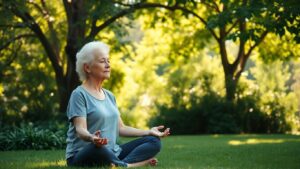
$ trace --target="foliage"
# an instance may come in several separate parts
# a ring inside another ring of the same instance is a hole
[[[251,68],[250,71],[253,75],[255,79],[255,83],[257,90],[259,99],[259,103],[261,110],[267,114],[270,118],[270,124],[274,128],[270,128],[270,132],[281,132],[297,128],[296,124],[299,119],[299,111],[298,106],[299,101],[295,94],[288,83],[290,81],[292,73],[290,69],[294,65],[282,62],[284,61],[275,61],[269,64],[268,66],[260,61],[256,61],[256,67]]]
[[[193,62],[180,67],[175,74],[170,76],[169,86],[176,89],[170,90],[169,93],[172,96],[171,103],[167,104],[157,103],[158,114],[152,118],[149,125],[155,125],[164,124],[172,129],[172,133],[177,134],[221,133],[283,133],[298,130],[298,123],[299,116],[298,101],[295,93],[290,90],[287,84],[290,78],[289,65],[284,64],[280,61],[273,62],[268,65],[263,64],[260,60],[251,60],[257,65],[248,68],[249,74],[247,78],[244,74],[237,90],[237,100],[234,102],[229,101],[219,94],[214,81],[218,81],[214,74],[209,74],[204,71],[196,71],[192,68]],[[177,74],[181,71],[189,72],[188,69],[192,69],[194,73],[200,75],[196,79],[200,79],[201,83],[197,82],[194,78],[190,79],[191,73],[185,73]],[[196,87],[200,85],[200,89]]]
[[[236,132],[237,128],[231,112],[224,111],[229,105],[225,103],[224,104],[220,101],[218,102],[219,97],[209,96],[205,96],[196,104],[192,103],[190,110],[184,106],[170,107],[163,105],[158,106],[160,113],[158,116],[150,121],[150,125],[158,125],[163,124],[171,128],[173,134],[189,134],[212,133],[232,133]]]
[[[18,124],[22,121],[24,122],[33,121],[45,121],[51,119],[61,119],[63,114],[58,114],[58,97],[55,84],[54,77],[50,64],[43,55],[37,48],[33,48],[29,49],[20,49],[20,53],[11,65],[2,70],[3,76],[0,83],[4,90],[1,93],[0,101],[1,105],[1,123],[13,125]]]
[[[258,107],[259,100],[254,100],[254,98],[248,97],[243,98],[234,103],[227,101],[226,99],[214,94],[213,94],[203,96],[197,104],[192,104],[191,108],[181,107],[177,108],[171,107],[167,107],[164,105],[159,106],[158,108],[160,112],[157,117],[153,118],[150,124],[153,125],[157,125],[164,124],[172,129],[172,134],[190,134],[213,133],[284,133],[291,130],[292,122],[287,120],[291,118],[291,117],[281,113],[287,111],[287,107],[282,106],[275,102],[265,104],[265,106],[273,106],[269,115]]]
[[[298,120],[300,116],[300,64],[296,64],[292,67],[294,67],[293,75],[292,78],[291,83],[294,83],[291,85],[291,89],[294,93],[295,94],[298,101],[298,116],[297,114],[298,119],[295,122],[295,129],[298,131],[300,131],[300,120]]]
[[[0,134],[0,143],[1,151],[6,150],[26,150],[30,149],[37,150],[57,149],[61,149],[65,148],[66,144],[65,139],[65,135],[66,131],[63,129],[54,128],[48,125],[43,127],[39,126],[34,126],[31,124],[27,124],[23,123],[20,127],[6,127],[1,129]]]

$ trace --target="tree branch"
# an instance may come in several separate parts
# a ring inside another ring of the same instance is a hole
[[[256,40],[256,43],[252,46],[250,48],[246,54],[245,54],[248,58],[249,56],[253,50],[255,48],[262,42],[268,33],[270,31],[266,30],[262,33],[262,34],[260,38],[259,38],[257,42]]]
[[[221,12],[216,2],[214,1],[212,1],[212,2],[219,13]]]
[[[24,23],[34,32],[36,36],[40,41],[46,52],[48,57],[49,58],[52,65],[56,74],[56,78],[58,79],[62,77],[60,76],[63,76],[63,71],[61,66],[58,61],[54,51],[51,45],[40,27],[36,22],[34,18],[26,11],[22,11],[18,9],[17,5],[13,4],[7,9],[10,10],[18,17],[21,18]]]
[[[35,37],[35,34],[22,34],[20,35],[19,35],[7,41],[4,45],[0,46],[0,51],[1,51],[6,48],[13,42],[22,38],[31,37]]]
[[[237,19],[232,25],[225,33],[227,36],[232,30],[239,22]]]
[[[59,51],[60,51],[59,44],[59,40],[57,36],[57,34],[55,30],[50,17],[51,17],[48,9],[44,0],[41,0],[41,2],[43,9],[45,12],[45,14],[48,26],[50,32],[51,42],[52,40],[52,45],[54,48],[55,52],[58,62],[60,62]]]
[[[139,9],[156,8],[163,8],[171,11],[180,10],[183,12],[190,14],[194,16],[200,20],[205,26],[207,26],[207,22],[200,16],[193,11],[190,10],[180,6],[175,5],[173,6],[169,6],[156,3],[142,3],[130,4],[126,4],[118,2],[114,2],[117,4],[129,7],[128,9],[125,9],[121,11],[107,20],[105,22],[91,30],[90,34],[88,35],[86,39],[89,40],[94,38],[101,30],[105,28],[112,23],[118,19],[130,13],[132,13]],[[213,29],[208,28],[208,29],[216,40],[218,40],[219,39]]]
[[[237,72],[236,77],[239,78],[245,67],[247,61],[251,54],[253,50],[254,49],[262,42],[268,33],[268,30],[264,31],[258,41],[256,41],[256,43],[252,46],[250,48],[246,54],[245,55],[241,62],[240,70]]]
[[[30,5],[31,3],[44,17],[46,14],[46,12],[43,8],[33,1],[28,1]]]
[[[71,15],[71,9],[72,9],[70,1],[69,3],[68,0],[63,0],[63,2],[66,13],[68,25],[70,25],[71,19],[72,18]]]
[[[10,24],[4,25],[0,24],[0,28],[1,27],[7,28],[5,27],[12,28],[23,28],[27,27],[25,24],[21,23],[16,23],[14,24]]]
[[[240,39],[239,49],[236,60],[235,60],[233,64],[232,64],[234,71],[237,69],[238,64],[239,64],[241,59],[245,56],[245,43],[246,43],[244,39],[242,37],[238,38]],[[241,34],[245,33],[246,29],[246,25],[245,21],[243,21],[240,19],[238,20],[240,33]]]
[[[211,4],[204,2],[206,1],[201,1],[199,2],[214,10],[219,13],[220,13],[220,11],[217,5],[213,0],[212,3],[213,1],[213,5],[209,5]]]
[[[11,58],[8,62],[4,64],[4,67],[7,67],[11,65],[13,61],[17,58],[18,55],[17,54],[20,49],[22,45],[22,43],[20,43],[20,44],[17,48],[13,50],[14,49],[11,49],[12,53],[12,57]]]
[[[225,39],[226,41],[225,37],[226,37],[225,31],[225,27],[221,28],[220,29],[220,40],[219,38],[218,42],[220,49],[221,59],[223,67],[223,69],[226,75],[227,74],[231,72],[230,65],[228,60],[228,56],[226,48]]]
[[[32,4],[40,13],[46,21],[47,22],[50,33],[51,40],[52,45],[54,48],[57,58],[58,61],[60,61],[59,54],[59,39],[57,37],[56,32],[53,27],[52,21],[51,20],[51,16],[49,11],[44,0],[40,0],[41,4],[41,6],[33,1],[29,1],[29,4]]]

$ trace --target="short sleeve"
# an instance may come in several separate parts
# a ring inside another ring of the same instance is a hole
[[[113,103],[116,107],[117,106],[116,99],[112,92],[108,90],[105,89],[106,92],[109,98]]]
[[[114,95],[112,95],[112,99],[114,104],[115,104],[116,107],[117,105],[116,99]]]
[[[83,94],[81,92],[77,91],[73,91],[70,97],[70,98],[67,109],[67,116],[69,121],[71,122],[71,120],[75,117],[85,117],[87,116],[87,112],[86,101]]]

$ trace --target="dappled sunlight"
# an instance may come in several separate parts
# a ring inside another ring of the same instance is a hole
[[[62,168],[67,167],[66,162],[64,159],[60,159],[62,160],[54,161],[43,161],[36,163],[31,163],[26,167],[31,168],[42,168],[55,167]]]
[[[211,137],[216,138],[220,137],[219,136],[218,134],[215,134]]]
[[[277,144],[287,142],[300,142],[300,139],[260,139],[250,138],[252,139],[242,140],[231,140],[227,143],[230,145],[236,146],[241,145],[246,145],[263,144]]]
[[[182,149],[186,147],[187,146],[181,145],[175,145],[171,148],[178,149]]]

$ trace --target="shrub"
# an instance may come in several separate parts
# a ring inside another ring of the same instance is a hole
[[[192,101],[192,104],[190,108],[185,108],[187,107],[183,105],[178,107],[169,107],[162,105],[159,106],[159,112],[158,116],[150,120],[150,125],[155,125],[164,124],[172,129],[172,134],[189,134],[212,133],[236,133],[240,131],[239,127],[237,127],[233,112],[232,111],[233,105],[229,104],[222,98],[212,93],[204,96],[198,101]]]
[[[0,131],[0,150],[21,150],[32,149],[36,150],[53,149],[60,149],[65,148],[66,144],[65,139],[65,130],[61,129],[62,130],[54,129],[51,130],[47,128],[43,128],[39,126],[34,126],[31,124],[24,125],[23,123],[20,127],[6,127]]]
[[[150,126],[164,124],[172,129],[172,134],[190,134],[213,133],[283,133],[291,129],[290,125],[286,120],[285,111],[286,113],[286,108],[275,101],[263,106],[268,106],[272,108],[270,114],[263,111],[260,107],[260,99],[254,95],[240,98],[233,102],[228,101],[224,98],[212,92],[211,92],[201,97],[197,102],[195,98],[190,100],[191,104],[190,109],[185,105],[170,106],[162,105],[158,105],[159,113],[158,115],[150,120]]]

